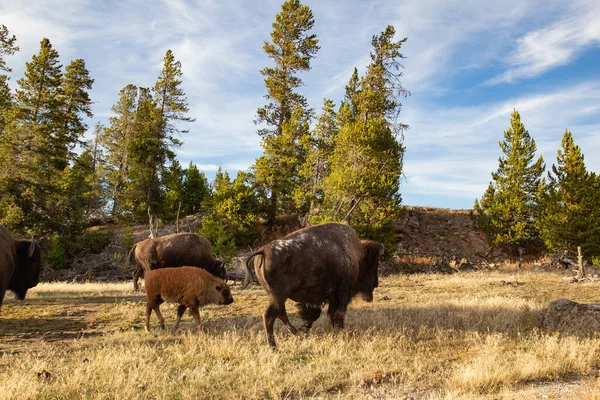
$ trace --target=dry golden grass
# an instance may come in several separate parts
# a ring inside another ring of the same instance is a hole
[[[599,399],[600,383],[587,374],[600,366],[600,336],[568,336],[538,330],[535,311],[545,307],[549,301],[564,297],[580,302],[598,302],[598,283],[568,284],[558,275],[549,274],[492,272],[439,276],[433,275],[395,276],[382,279],[372,304],[357,300],[351,304],[344,333],[334,334],[325,316],[318,320],[309,336],[291,336],[277,321],[276,337],[280,351],[275,354],[267,347],[261,317],[268,300],[262,289],[233,290],[235,301],[231,306],[210,306],[201,310],[203,333],[195,334],[192,318],[186,315],[177,334],[160,331],[154,314],[151,321],[153,329],[148,333],[142,330],[145,308],[144,294],[132,292],[130,282],[114,284],[42,284],[32,290],[24,304],[9,296],[0,313],[0,393],[2,398],[110,399],[283,398],[374,398],[461,399],[481,398],[498,399],[534,399],[543,394],[551,398]],[[176,305],[166,305],[162,308],[168,327],[175,321]],[[293,324],[299,323],[292,302],[287,303]],[[501,281],[521,282],[518,286],[505,285]]]

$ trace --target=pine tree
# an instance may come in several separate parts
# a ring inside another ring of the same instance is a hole
[[[51,199],[59,189],[59,182],[64,164],[59,163],[61,154],[56,154],[54,146],[63,118],[61,111],[63,96],[61,88],[62,75],[58,52],[52,48],[50,41],[45,38],[41,41],[40,52],[32,57],[32,61],[26,64],[25,76],[17,81],[18,85],[14,105],[9,111],[4,113],[6,124],[2,142],[2,154],[0,184],[4,196],[12,198],[9,208],[13,212],[23,216],[17,229],[27,228],[35,232],[40,232],[49,228],[58,228],[60,218],[56,214]]]
[[[130,210],[127,209],[127,196],[125,192],[128,183],[130,159],[130,143],[134,138],[135,121],[137,104],[138,87],[128,83],[119,93],[119,100],[111,109],[116,115],[109,118],[110,126],[103,131],[100,141],[106,152],[106,160],[103,171],[104,179],[106,183],[106,200],[112,203],[111,215],[115,218]]]
[[[12,55],[19,51],[19,48],[16,44],[16,39],[15,35],[10,36],[10,34],[6,26],[2,25],[0,29],[0,72],[4,72],[9,73],[13,70],[7,66],[3,56]],[[5,118],[3,114],[8,111],[12,105],[12,94],[8,82],[10,78],[7,74],[0,74],[0,136],[3,133],[5,125]]]
[[[161,215],[163,200],[163,193],[161,185],[161,174],[168,160],[174,159],[174,152],[169,148],[169,144],[162,135],[161,128],[161,119],[157,105],[148,88],[139,88],[139,92],[133,125],[133,135],[128,144],[128,160],[129,164],[128,175],[128,185],[126,189],[128,197],[128,204],[135,216],[136,220],[141,221],[147,219],[148,212],[154,215]]]
[[[400,51],[407,38],[394,42],[395,29],[389,25],[381,34],[373,37],[372,44],[371,60],[365,76],[359,79],[356,69],[346,89],[346,96],[338,113],[339,131],[334,138],[334,149],[328,161],[330,172],[324,181],[325,189],[324,219],[349,220],[361,235],[388,243],[393,242],[392,222],[399,216],[401,200],[399,188],[404,148],[398,140],[401,133],[406,126],[396,121],[401,108],[400,98],[409,94],[400,83],[401,74],[399,59],[404,58]]]
[[[256,233],[254,228],[258,220],[258,214],[260,210],[260,206],[255,191],[255,184],[253,175],[247,172],[239,171],[236,177],[229,185],[226,184],[219,187],[224,189],[219,193],[215,193],[215,197],[221,199],[214,205],[215,215],[220,221],[225,222],[233,236],[236,244],[239,246],[250,245],[256,238]]]
[[[511,116],[511,127],[504,132],[504,141],[499,143],[503,156],[500,157],[498,170],[492,174],[492,181],[480,201],[476,200],[474,207],[474,216],[482,228],[487,231],[495,243],[507,244],[511,245],[516,256],[522,245],[535,239],[538,235],[536,227],[536,218],[539,212],[538,201],[542,188],[542,177],[545,167],[542,156],[535,160],[536,145],[521,121],[519,114],[515,109]]]
[[[163,172],[162,180],[165,187],[164,202],[162,215],[168,219],[175,219],[178,215],[179,210],[179,218],[185,216],[184,193],[184,181],[185,173],[178,160],[174,159],[171,163],[166,171]]]
[[[210,202],[210,198],[211,194],[210,190],[210,186],[204,172],[200,172],[196,165],[191,162],[185,172],[185,179],[183,187],[183,208],[187,215],[195,214],[207,208],[207,206]]]
[[[9,72],[13,71],[5,63],[4,56],[8,55],[12,55],[19,51],[19,48],[16,44],[16,39],[15,35],[10,36],[8,29],[5,25],[2,25],[0,29],[0,71]]]
[[[271,42],[265,42],[263,48],[269,58],[274,61],[274,66],[265,68],[260,71],[265,78],[267,93],[265,97],[270,103],[258,109],[256,123],[264,126],[257,132],[263,137],[262,144],[265,153],[257,161],[254,169],[257,180],[269,193],[269,202],[267,217],[269,225],[274,225],[278,214],[285,205],[293,205],[291,195],[298,184],[298,170],[305,157],[300,146],[303,137],[308,134],[308,128],[312,114],[305,97],[295,91],[302,84],[302,80],[297,76],[298,72],[310,70],[310,62],[319,49],[317,36],[309,33],[314,24],[313,14],[309,7],[303,5],[297,0],[288,0],[282,6],[281,12],[277,14],[271,34]]]
[[[335,104],[329,99],[324,99],[324,102],[321,115],[318,117],[316,126],[310,135],[306,135],[302,144],[306,153],[305,161],[299,172],[301,184],[297,186],[294,196],[297,207],[301,209],[308,206],[307,217],[310,223],[320,222],[321,209],[325,198],[324,187],[324,180],[329,175],[330,169],[328,162],[333,153],[335,137],[338,132],[337,116],[335,110]]]
[[[219,166],[214,179],[212,183],[212,196],[213,204],[216,204],[229,196],[232,186],[231,180],[227,170],[223,171],[222,167]]]
[[[174,56],[171,50],[167,50],[163,62],[163,68],[153,89],[153,94],[157,104],[162,122],[163,135],[175,146],[179,146],[182,143],[172,135],[175,133],[185,133],[189,131],[185,130],[181,130],[174,124],[177,122],[194,122],[195,119],[184,116],[189,110],[186,96],[181,86],[182,82],[180,78],[182,77],[181,62],[175,60]]]
[[[61,154],[57,157],[60,161],[59,167],[65,168],[66,164],[74,155],[71,151],[76,144],[78,144],[88,128],[83,119],[84,116],[90,118],[93,116],[91,109],[92,102],[87,91],[91,90],[94,80],[89,77],[89,73],[83,59],[76,59],[67,66],[61,82],[61,90],[63,98],[61,106],[62,110],[63,126],[57,133],[54,146],[55,150],[55,154]]]
[[[553,251],[568,251],[576,253],[577,247],[581,245],[584,256],[591,257],[600,255],[600,211],[598,211],[597,191],[595,186],[596,176],[587,172],[584,161],[584,157],[579,146],[575,145],[571,132],[566,130],[562,138],[561,149],[558,150],[557,161],[548,173],[547,185],[542,198],[540,216],[538,222],[541,236],[549,249]]]

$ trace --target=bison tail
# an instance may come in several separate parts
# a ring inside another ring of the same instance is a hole
[[[259,255],[261,256],[261,260],[259,266],[260,267],[264,261],[265,255],[264,251],[262,250],[258,250],[250,255],[243,264],[245,274],[244,281],[242,285],[242,289],[245,289],[252,280],[252,277],[249,265],[250,261],[256,256]]]
[[[137,244],[134,244],[127,256],[126,263],[127,265],[132,266],[130,265],[135,265],[136,262],[135,257],[135,251]]]

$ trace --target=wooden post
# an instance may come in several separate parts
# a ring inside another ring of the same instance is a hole
[[[585,272],[583,266],[583,259],[582,255],[581,248],[582,247],[578,246],[578,268],[579,266],[578,277],[579,279],[583,278],[585,276]]]

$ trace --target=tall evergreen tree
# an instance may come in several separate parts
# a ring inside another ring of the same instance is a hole
[[[4,113],[6,124],[2,147],[3,151],[1,186],[6,196],[11,196],[15,202],[14,207],[21,210],[23,218],[18,229],[27,227],[35,232],[39,232],[48,228],[56,228],[57,217],[50,198],[57,193],[58,180],[64,166],[57,162],[60,156],[54,152],[54,145],[62,120],[61,107],[63,96],[61,88],[62,75],[58,52],[52,48],[50,41],[45,38],[41,41],[40,51],[37,55],[33,55],[32,60],[26,64],[25,76],[17,81],[19,86],[16,91],[15,103],[8,113]]]
[[[492,174],[492,181],[480,201],[476,200],[474,207],[474,214],[480,225],[491,237],[495,243],[508,244],[513,246],[515,256],[522,245],[538,237],[536,226],[536,218],[538,214],[538,201],[542,188],[542,177],[545,167],[544,162],[541,156],[535,161],[536,145],[521,121],[519,114],[515,109],[511,116],[511,127],[504,132],[504,141],[498,142],[503,154],[499,159],[499,166],[497,171]]]
[[[265,153],[258,159],[254,168],[257,181],[269,191],[269,202],[267,218],[269,225],[275,224],[277,214],[284,206],[292,204],[291,195],[298,183],[298,170],[305,157],[299,144],[307,133],[312,112],[308,106],[306,98],[295,91],[302,85],[302,80],[297,76],[298,72],[310,70],[310,62],[319,49],[317,36],[309,33],[314,24],[313,14],[309,7],[301,4],[299,0],[288,0],[282,6],[281,12],[276,15],[270,42],[265,42],[263,48],[269,58],[274,62],[274,66],[264,68],[260,72],[265,78],[268,104],[258,109],[256,123],[264,126],[257,132],[263,137],[262,144]]]
[[[400,51],[407,38],[394,42],[395,29],[389,25],[381,34],[373,37],[372,44],[371,61],[364,76],[359,81],[356,69],[346,89],[346,96],[339,112],[339,132],[335,135],[334,148],[329,159],[330,174],[324,179],[326,202],[324,219],[349,220],[362,235],[389,243],[393,241],[392,222],[401,212],[399,188],[404,148],[399,141],[401,132],[407,126],[396,121],[402,106],[399,99],[408,93],[402,86],[400,80],[401,75],[399,59],[404,58]]]
[[[189,110],[186,96],[181,86],[182,80],[181,61],[176,61],[170,48],[165,55],[161,72],[153,89],[153,94],[158,106],[165,138],[169,140],[174,146],[178,146],[182,143],[172,135],[175,133],[188,132],[187,130],[182,130],[175,124],[178,122],[192,122],[196,120],[185,115]]]
[[[19,48],[16,44],[16,39],[15,35],[10,36],[8,29],[4,24],[0,28],[0,72],[5,72],[0,74],[0,135],[3,133],[5,124],[5,118],[3,115],[12,105],[12,96],[8,82],[10,78],[6,73],[12,72],[12,69],[7,66],[3,56],[12,55],[19,51]]]
[[[137,220],[146,220],[149,211],[154,215],[158,215],[162,212],[163,193],[161,185],[161,175],[169,159],[174,159],[174,152],[170,149],[168,141],[164,140],[161,130],[161,119],[157,105],[148,88],[140,88],[133,124],[133,136],[129,143],[128,149],[129,155],[128,186],[126,190],[129,197],[128,204],[132,209]]]
[[[191,162],[185,172],[185,179],[183,187],[183,208],[188,215],[197,213],[205,209],[210,201],[211,192],[210,191],[210,186],[204,172],[200,172],[196,165]]]
[[[310,135],[304,136],[302,144],[306,154],[305,161],[299,172],[301,184],[297,186],[294,196],[297,205],[300,210],[308,204],[308,211],[307,215],[309,222],[318,222],[325,197],[324,179],[329,175],[330,169],[328,162],[333,153],[335,138],[338,132],[337,116],[335,110],[335,104],[329,99],[324,99],[324,102],[321,115],[318,117],[316,126]]]
[[[112,217],[120,217],[127,209],[127,203],[125,190],[128,183],[130,159],[130,142],[134,139],[138,89],[135,85],[129,84],[119,91],[119,101],[111,107],[115,115],[109,118],[110,125],[104,131],[100,140],[106,152],[106,161],[104,167],[104,179],[106,183],[106,197],[108,202],[112,202],[111,213]]]
[[[162,179],[165,189],[163,210],[162,215],[169,219],[175,219],[179,210],[179,217],[185,216],[184,195],[184,181],[185,173],[178,160],[174,159],[163,174]]]
[[[91,105],[92,103],[88,93],[91,89],[94,81],[90,76],[83,59],[76,59],[67,66],[61,81],[61,91],[63,95],[61,107],[63,121],[62,128],[58,131],[54,141],[56,142],[54,146],[56,154],[61,154],[59,157],[62,168],[66,167],[66,163],[75,155],[71,151],[76,144],[80,142],[88,127],[83,120],[84,117],[92,117]]]
[[[600,255],[600,211],[598,211],[598,192],[595,184],[597,177],[586,170],[583,155],[579,146],[575,145],[571,132],[567,129],[562,137],[561,147],[558,151],[557,161],[548,173],[548,177],[546,189],[542,198],[540,216],[538,221],[541,236],[549,249],[555,251],[567,251],[576,252],[578,246],[581,246],[584,254],[587,258]]]

